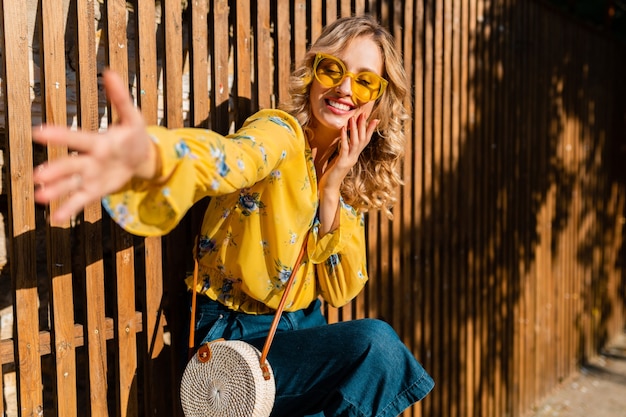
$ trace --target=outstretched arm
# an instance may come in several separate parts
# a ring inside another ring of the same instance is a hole
[[[46,204],[58,198],[68,197],[54,214],[56,220],[62,221],[79,212],[88,204],[98,201],[104,196],[118,190],[133,178],[146,179],[153,179],[159,175],[160,169],[159,157],[154,145],[146,131],[145,122],[139,110],[134,105],[126,86],[119,75],[109,70],[104,73],[104,85],[108,99],[119,115],[119,121],[103,133],[72,130],[66,127],[54,126],[44,126],[33,133],[33,141],[45,145],[63,145],[78,153],[40,165],[34,171],[34,181],[36,186],[35,199],[38,203]]]

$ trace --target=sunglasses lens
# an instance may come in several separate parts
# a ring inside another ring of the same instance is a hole
[[[358,101],[365,102],[375,100],[382,95],[386,81],[373,72],[366,71],[356,74],[348,73],[352,80],[351,84],[352,88],[352,92]],[[342,82],[346,74],[345,67],[339,59],[329,56],[319,56],[314,67],[315,76],[320,83],[328,88],[337,86]]]
[[[352,86],[353,92],[361,101],[369,101],[374,100],[378,97],[381,90],[381,78],[376,74],[369,72],[363,72],[356,75]]]
[[[342,80],[344,76],[344,70],[342,66],[339,61],[328,58],[322,58],[319,62],[315,70],[315,74],[317,78],[324,86],[329,87],[333,87],[339,84]]]

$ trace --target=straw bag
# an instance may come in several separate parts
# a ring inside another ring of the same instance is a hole
[[[307,234],[293,269],[285,286],[284,292],[276,312],[262,351],[244,341],[236,340],[227,341],[222,339],[206,343],[191,357],[182,376],[180,392],[181,403],[185,417],[267,417],[271,413],[275,397],[275,383],[272,370],[266,359],[289,292],[306,250]],[[192,300],[189,345],[191,351],[194,345],[196,294],[198,263],[196,258],[194,268],[194,282]]]

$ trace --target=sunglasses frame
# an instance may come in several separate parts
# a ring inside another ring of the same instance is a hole
[[[382,96],[389,82],[381,76],[371,71],[363,71],[356,74],[348,71],[343,61],[335,56],[319,52],[317,52],[312,67],[314,77],[324,86],[330,88],[338,86],[349,76],[351,79],[351,85],[356,83],[356,79],[359,74],[368,73],[374,75],[380,79],[380,87],[379,87],[375,98],[366,100],[362,100],[358,95],[354,93],[354,87],[353,90],[353,94],[359,101],[364,102],[375,101]],[[317,73],[317,69],[320,62],[325,59],[329,59],[337,62],[340,67],[343,71],[343,75],[337,83],[333,85],[328,85],[319,79]]]

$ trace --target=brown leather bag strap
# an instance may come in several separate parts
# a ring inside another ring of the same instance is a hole
[[[270,380],[270,374],[267,362],[267,356],[276,331],[290,291],[296,275],[303,260],[307,245],[309,232],[307,232],[297,259],[291,272],[288,280],[285,285],[283,294],[280,302],[277,308],[261,354],[260,362],[265,380]]]
[[[198,261],[197,257],[194,257],[193,285],[192,290],[191,310],[188,346],[188,360],[193,356],[193,351],[195,344],[195,324],[196,302],[196,291],[198,279]]]
[[[286,303],[288,295],[295,279],[296,274],[304,258],[308,241],[309,231],[304,235],[304,240],[298,256],[285,287],[281,300],[275,312],[274,318],[269,330],[262,352],[260,359],[260,365],[262,369],[265,380],[271,379],[267,363],[267,356]],[[189,359],[193,355],[193,351],[195,344],[195,320],[198,273],[199,266],[197,256],[194,259],[193,285],[192,290],[191,313],[188,345],[189,349]]]

